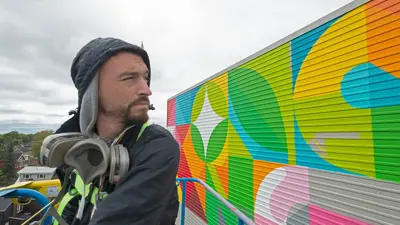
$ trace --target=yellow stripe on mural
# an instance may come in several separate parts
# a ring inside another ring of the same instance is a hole
[[[300,99],[340,92],[340,83],[346,73],[353,67],[363,63],[368,62],[367,39],[365,31],[366,20],[365,16],[364,7],[361,7],[345,15],[337,21],[319,38],[310,51],[302,65],[298,76],[295,88],[294,99]]]

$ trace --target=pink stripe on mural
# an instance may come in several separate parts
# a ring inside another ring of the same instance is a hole
[[[175,126],[176,124],[176,98],[169,100],[167,104],[167,126]]]
[[[284,168],[286,173],[285,177],[279,185],[275,189],[272,194],[270,202],[271,213],[274,218],[280,223],[286,221],[290,210],[296,203],[309,203],[309,194],[308,173],[308,169],[303,167],[292,166],[288,166]]]
[[[262,216],[256,213],[254,218],[255,220],[254,222],[258,225],[278,225],[278,224],[274,222],[269,220]]]
[[[371,225],[371,224],[359,221],[355,219],[342,215],[321,208],[313,205],[309,205],[309,211],[310,225]]]

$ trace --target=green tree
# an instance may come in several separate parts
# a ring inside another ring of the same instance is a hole
[[[0,135],[0,160],[4,161],[4,166],[0,172],[0,185],[4,186],[9,185],[13,183],[17,177],[16,172],[14,166],[13,155],[14,157],[14,148],[21,144],[25,144],[31,142],[37,146],[33,146],[35,151],[35,156],[39,156],[41,144],[44,138],[53,133],[53,131],[49,130],[45,130],[35,133],[37,134],[24,134],[17,131],[13,131],[6,133]]]
[[[4,174],[3,170],[0,169],[0,186],[7,186],[8,184],[8,179],[6,175]]]
[[[22,137],[23,135],[19,133],[17,132],[19,131],[12,131],[10,132],[9,132],[3,135],[4,136],[4,140],[8,141],[6,142],[10,142],[14,145],[22,144]]]
[[[5,177],[6,175],[6,181],[7,185],[15,181],[16,177],[16,172],[14,168],[13,161],[13,155],[14,149],[13,140],[9,137],[7,137],[3,145],[4,147],[4,167],[2,171],[4,175]]]
[[[25,136],[25,133],[22,137],[23,144],[24,143],[28,143],[32,141],[33,141],[33,134],[26,134]]]
[[[48,136],[54,133],[52,130],[43,130],[45,131],[40,131],[34,134],[32,138],[33,143],[32,144],[32,152],[33,156],[38,157],[39,157],[40,153],[41,146],[44,139]]]
[[[5,160],[5,153],[3,143],[0,143],[0,160]]]
[[[33,134],[24,134],[20,133],[17,131],[12,131],[4,134],[0,134],[0,145],[5,143],[6,139],[7,140],[11,141],[13,145],[17,145],[31,142],[33,138]]]

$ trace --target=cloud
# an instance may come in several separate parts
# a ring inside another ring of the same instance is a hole
[[[236,0],[216,1],[121,1],[116,2],[106,1],[42,1],[27,1],[22,4],[11,1],[2,2],[0,12],[0,132],[11,129],[34,130],[49,127],[53,128],[69,118],[68,111],[77,107],[77,92],[70,78],[70,65],[78,50],[90,40],[96,37],[114,36],[136,44],[143,43],[150,56],[152,68],[152,102],[157,109],[149,114],[155,122],[165,126],[167,102],[168,98],[290,34],[351,1],[347,0],[326,1],[316,0],[303,0],[300,5],[297,0],[277,1],[259,1],[249,0],[245,2]]]

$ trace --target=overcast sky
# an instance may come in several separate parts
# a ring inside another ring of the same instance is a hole
[[[0,0],[0,133],[16,130],[29,133],[44,129],[55,129],[64,121],[69,118],[68,111],[77,107],[77,92],[70,78],[70,65],[77,51],[90,40],[97,37],[114,36],[139,45],[142,40],[145,48],[149,53],[152,66],[152,101],[157,110],[149,113],[153,121],[165,126],[167,99],[181,91],[290,34],[333,11],[351,2],[351,0],[336,0],[332,1],[320,0],[251,0],[241,1],[237,0],[167,1],[54,1],[12,1]]]

